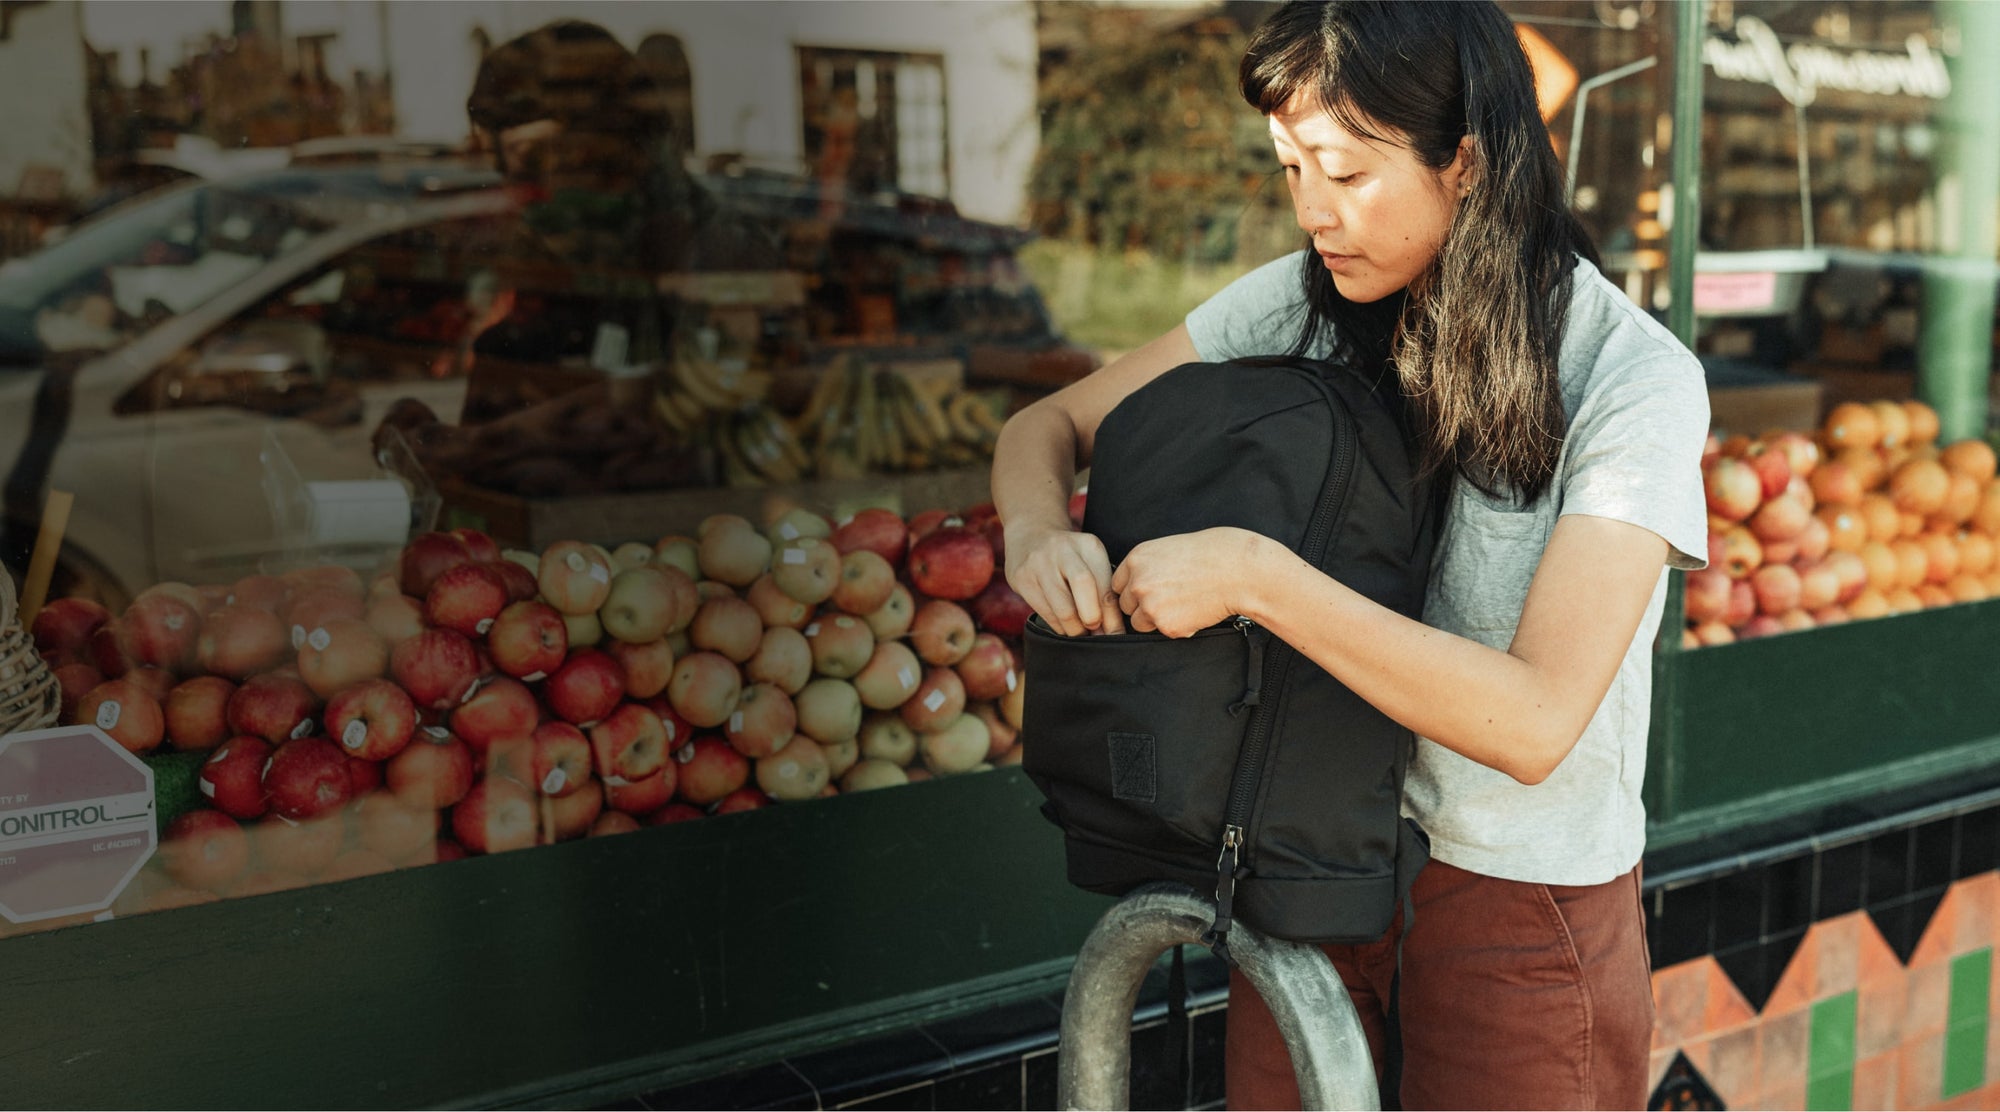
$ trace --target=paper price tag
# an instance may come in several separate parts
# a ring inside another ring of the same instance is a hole
[[[448,739],[451,736],[449,730],[443,727],[431,726],[424,728],[425,732],[435,739],[441,741]]]
[[[808,625],[803,632],[805,636],[809,638],[817,636],[820,628],[819,623],[815,622]]]
[[[306,640],[307,632],[301,624],[296,624],[292,627],[291,636],[292,647],[295,651],[304,647]]]
[[[206,797],[212,799],[214,798],[216,790],[214,784],[205,777],[198,780],[199,787],[202,794]]]
[[[914,671],[906,666],[898,671],[898,679],[903,689],[907,691],[914,688],[917,684],[917,677]]]
[[[610,787],[617,787],[628,786],[631,782],[620,776],[613,774],[604,777],[604,783]]]
[[[488,633],[494,623],[495,619],[490,617],[481,619],[476,625],[476,633],[482,636]]]
[[[673,755],[677,763],[684,765],[689,763],[696,757],[696,747],[690,743],[675,750]]]
[[[116,700],[107,700],[98,707],[95,717],[95,722],[98,727],[107,731],[116,728],[122,713],[122,704]]]
[[[935,712],[947,701],[947,697],[942,690],[933,690],[924,698],[923,703],[927,710]]]
[[[544,671],[538,670],[527,675],[520,677],[524,682],[532,683],[545,679],[548,674]]]
[[[357,719],[351,722],[344,728],[341,739],[344,746],[350,749],[358,750],[365,743],[367,735],[367,727],[365,722]]]
[[[294,740],[310,736],[314,731],[314,722],[309,718],[301,720],[290,733],[289,737]]]
[[[1005,683],[1006,689],[1010,692],[1016,690],[1018,684],[1017,673],[1011,668],[1005,673]]]
[[[566,554],[565,562],[571,571],[583,572],[590,563],[580,552],[572,551]]]
[[[601,584],[607,583],[610,577],[608,568],[603,563],[590,562],[589,577]]]
[[[317,628],[310,633],[307,638],[307,642],[315,651],[325,651],[330,644],[331,640],[330,634],[323,628]]]
[[[561,792],[567,783],[567,777],[565,772],[562,768],[558,767],[550,770],[541,783],[542,794],[554,796]]]
[[[788,565],[801,565],[807,563],[807,557],[803,548],[791,547],[784,550],[781,556],[781,562]]]
[[[729,720],[728,729],[729,733],[741,733],[743,729],[744,719],[744,714],[740,711],[733,712]]]
[[[780,525],[778,531],[783,538],[788,541],[798,539],[800,534],[795,525],[788,521]]]

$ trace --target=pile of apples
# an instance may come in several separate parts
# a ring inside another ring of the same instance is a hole
[[[1987,442],[1970,438],[1940,448],[1938,414],[1920,401],[1880,401],[1837,404],[1814,433],[1778,432],[1756,438],[1711,436],[1702,464],[1709,517],[1709,567],[1686,576],[1684,647],[1698,647],[2000,596],[2000,484],[1995,484],[1996,454]]]
[[[132,752],[203,750],[197,785],[209,806],[177,817],[163,834],[161,862],[172,883],[147,906],[165,906],[359,876],[387,869],[954,775],[1018,762],[1023,681],[1016,648],[1029,609],[999,575],[1002,534],[990,504],[959,515],[862,510],[840,524],[795,505],[759,528],[740,515],[711,515],[694,534],[607,548],[565,539],[538,553],[505,550],[472,529],[419,535],[371,583],[346,567],[316,566],[216,587],[152,586],[115,617],[88,600],[58,599],[37,614],[31,633],[63,686],[65,722],[95,723]]]

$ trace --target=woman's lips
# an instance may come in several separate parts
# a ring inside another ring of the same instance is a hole
[[[1320,251],[1318,253],[1327,269],[1338,272],[1344,269],[1355,260],[1356,256]]]

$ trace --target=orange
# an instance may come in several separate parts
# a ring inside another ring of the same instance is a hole
[[[1988,590],[1990,596],[2000,596],[2000,566],[1986,573],[1982,580]]]
[[[1835,406],[1827,415],[1821,430],[1829,446],[1834,449],[1857,448],[1872,448],[1880,442],[1882,435],[1880,420],[1869,406],[1856,402],[1846,402]]]
[[[1887,477],[1887,468],[1880,453],[1874,448],[1846,448],[1839,450],[1833,459],[1852,471],[1863,492],[1874,491]]]
[[[1869,405],[1877,419],[1879,430],[1879,446],[1888,450],[1906,449],[1910,444],[1910,421],[1907,413],[1898,402],[1879,400]]]
[[[1940,432],[1940,421],[1937,412],[1927,404],[1921,401],[1912,399],[1902,403],[1909,426],[1909,439],[1912,444],[1926,444],[1935,442]]]
[[[1925,516],[1937,513],[1943,507],[1950,492],[1950,474],[1942,464],[1932,460],[1911,459],[1896,469],[1890,478],[1890,492],[1897,508],[1904,513]]]
[[[2000,540],[2000,482],[1987,486],[1982,493],[1981,500],[1971,519],[1972,526],[1989,537]]]
[[[1972,477],[1961,472],[1949,472],[1948,477],[1948,493],[1938,515],[1954,525],[1958,525],[1970,520],[1979,507],[1982,485]]]
[[[1898,585],[1900,577],[1900,564],[1894,551],[1884,541],[1872,540],[1863,545],[1858,554],[1866,567],[1868,588],[1875,591],[1885,593],[1893,589]]]
[[[1858,594],[1846,607],[1850,617],[1858,620],[1885,617],[1891,612],[1886,596],[1881,592],[1871,587]]]
[[[1908,588],[1900,588],[1885,595],[1891,615],[1896,615],[1919,612],[1925,605],[1920,595]]]
[[[1973,575],[1961,574],[1945,585],[1945,588],[1955,602],[1972,602],[1983,601],[1991,596],[1981,578]]]
[[[1951,471],[1968,476],[1982,487],[1994,479],[1996,471],[1996,455],[1994,449],[1982,440],[1968,439],[1955,442],[1944,449],[1939,460]]]
[[[1923,548],[1926,558],[1926,578],[1928,582],[1941,585],[1947,583],[1957,576],[1961,569],[1961,558],[1958,546],[1951,538],[1933,533],[1924,535],[1917,543]]]
[[[1886,542],[1894,539],[1901,534],[1901,515],[1889,497],[1878,492],[1863,496],[1858,508],[1870,540]]]
[[[1928,554],[1922,544],[1910,539],[1899,539],[1889,544],[1898,564],[1897,586],[1905,589],[1914,588],[1928,579]]]
[[[1914,537],[1924,533],[1927,522],[1922,515],[1911,513],[1902,513],[1898,515],[1900,520],[1899,535],[1905,537]]]
[[[1936,584],[1926,583],[1918,586],[1914,592],[1925,608],[1929,608],[1952,605],[1957,601],[1945,588]]]
[[[1869,538],[1866,522],[1858,510],[1852,506],[1840,504],[1827,504],[1819,506],[1815,514],[1828,530],[1830,548],[1837,551],[1858,552]]]
[[[1995,567],[1995,548],[1992,540],[1983,534],[1969,531],[1957,537],[1960,550],[1960,564],[1962,573],[1983,576]]]

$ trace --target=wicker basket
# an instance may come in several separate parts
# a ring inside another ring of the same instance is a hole
[[[56,725],[60,709],[60,686],[20,623],[15,588],[9,575],[0,570],[0,735]]]

